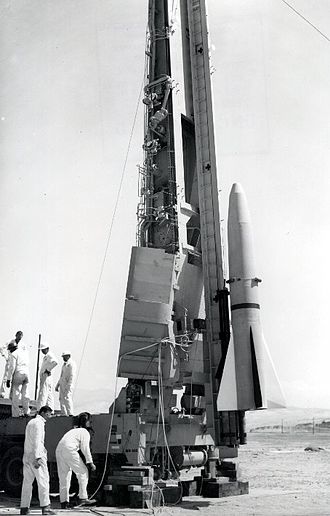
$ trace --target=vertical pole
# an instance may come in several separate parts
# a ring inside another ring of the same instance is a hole
[[[207,22],[205,0],[186,0],[189,28],[194,117],[196,140],[196,165],[200,211],[202,259],[205,295],[205,306],[207,326],[207,331],[204,342],[204,362],[205,372],[209,373],[210,381],[206,385],[206,416],[208,429],[214,439],[216,447],[220,445],[222,437],[221,424],[221,416],[217,409],[217,399],[219,387],[219,381],[216,375],[222,354],[220,333],[221,331],[219,305],[217,294],[224,286],[218,191],[214,129],[212,105],[212,91],[210,77],[209,50]]]
[[[38,343],[37,363],[36,372],[35,390],[35,400],[37,400],[38,385],[39,367],[40,352],[41,338],[41,334],[39,334]]]

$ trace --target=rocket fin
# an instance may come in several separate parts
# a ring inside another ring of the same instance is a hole
[[[265,365],[264,363],[265,371],[265,376],[267,379],[267,402],[268,408],[286,408],[286,403],[282,388],[277,374],[275,368],[268,346],[265,340],[263,334],[262,336],[264,344],[265,354]]]
[[[258,368],[258,363],[257,359],[255,346],[254,341],[252,328],[250,326],[250,342],[251,356],[252,378],[253,382],[254,400],[256,408],[263,408],[264,405],[263,402],[262,392],[260,380]]]
[[[229,343],[225,362],[222,374],[217,400],[217,407],[218,411],[228,411],[237,410],[238,399],[237,398],[237,383],[236,378],[235,355],[234,345],[233,341],[233,337],[231,336]]]
[[[249,337],[250,345],[250,366],[242,370],[242,368],[237,369],[234,341],[233,336],[231,336],[223,369],[220,384],[217,401],[217,411],[252,410],[268,408],[283,408],[286,406],[284,397],[279,380],[277,375],[265,340],[262,331],[252,331],[257,329],[250,326],[250,333]],[[244,376],[237,377],[237,371],[241,371],[239,374]],[[251,385],[247,392],[246,385]]]

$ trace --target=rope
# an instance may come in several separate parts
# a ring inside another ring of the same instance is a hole
[[[156,346],[160,349],[163,342],[171,342],[165,338],[151,344],[125,353],[119,356],[116,375],[116,380],[114,393],[113,402],[111,407],[110,420],[108,431],[107,441],[105,453],[105,460],[102,473],[101,478],[97,487],[94,492],[89,498],[90,500],[94,498],[102,486],[107,471],[107,467],[109,458],[109,451],[111,438],[111,434],[115,412],[115,405],[117,397],[118,380],[121,361],[124,357]]]
[[[307,23],[315,30],[324,38],[329,42],[330,42],[330,38],[320,30],[306,18],[291,5],[285,0],[281,0],[283,3],[287,5],[290,9]]]
[[[120,196],[121,192],[128,159],[135,127],[136,122],[144,84],[144,77],[142,83],[139,93],[138,99],[135,111],[132,125],[130,133],[129,140],[121,176],[119,187],[117,193],[115,205],[113,212],[109,230],[107,239],[106,244],[105,250],[102,261],[93,302],[88,324],[86,335],[84,342],[80,360],[77,373],[77,377],[76,386],[78,380],[85,351],[90,332],[92,322],[99,291],[100,286],[103,275],[105,265],[109,247],[113,226],[116,213],[118,208]]]

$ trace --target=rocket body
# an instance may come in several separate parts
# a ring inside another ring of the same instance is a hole
[[[260,281],[257,277],[254,254],[252,226],[245,193],[239,184],[234,184],[230,194],[228,220],[228,238],[229,272],[232,329],[235,352],[236,364],[237,401],[239,410],[246,410],[258,408],[267,408],[264,376],[264,351],[262,330],[260,320],[260,308],[258,294],[258,286]]]
[[[254,254],[252,227],[246,197],[241,185],[237,183],[233,185],[230,195],[228,219],[228,248],[231,315],[232,335],[229,345],[220,383],[217,405],[219,410],[251,410],[267,408],[266,375],[267,370],[267,391],[268,389],[268,377],[273,381],[278,382],[275,371],[268,376],[269,363],[270,359],[262,330],[260,318],[260,308],[258,292],[258,286],[261,280],[257,276]],[[283,406],[284,399],[278,384],[279,401],[272,406]]]

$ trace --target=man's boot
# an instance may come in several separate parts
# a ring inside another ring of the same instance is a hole
[[[20,515],[28,515],[30,513],[30,509],[27,507],[21,507],[20,510]]]
[[[56,512],[52,510],[50,505],[40,508],[42,509],[42,515],[54,515],[58,514]]]
[[[70,509],[70,505],[68,501],[63,501],[65,502],[61,502],[61,509]]]
[[[94,499],[79,499],[78,506],[91,506],[96,504],[96,500]]]

